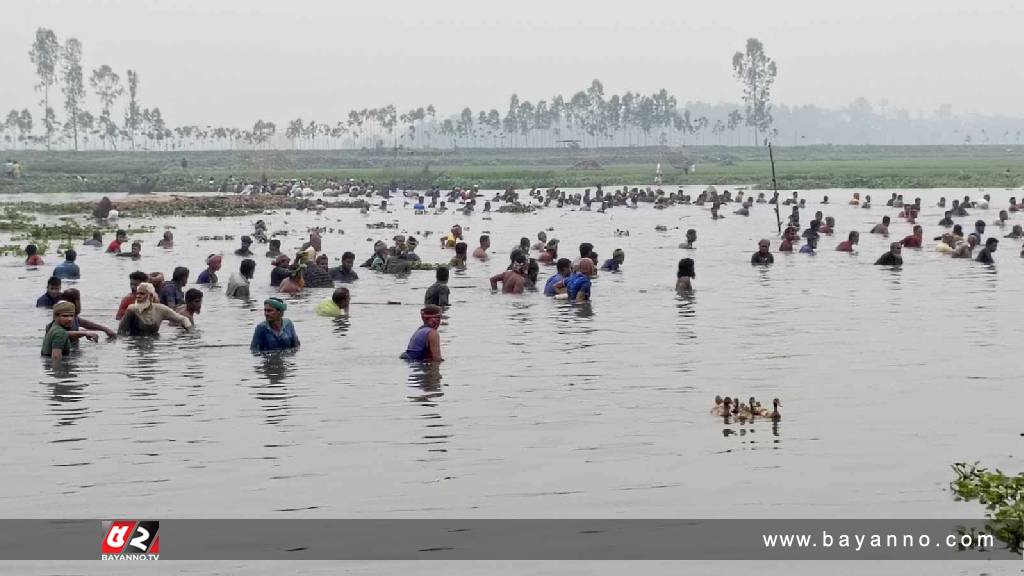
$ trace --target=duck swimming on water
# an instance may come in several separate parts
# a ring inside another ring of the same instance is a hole
[[[716,405],[712,408],[711,413],[716,416],[729,416],[732,411],[732,399],[729,397],[725,397],[719,404],[720,397],[716,397]]]

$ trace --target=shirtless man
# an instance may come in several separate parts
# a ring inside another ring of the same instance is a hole
[[[880,234],[884,236],[888,236],[889,232],[888,228],[891,221],[890,216],[883,216],[881,223],[875,225],[870,231],[870,233],[875,234]]]
[[[487,251],[491,246],[490,239],[488,235],[481,235],[479,240],[480,244],[473,252],[473,257],[483,261],[487,261],[488,257]]]
[[[523,294],[525,287],[525,275],[527,262],[525,256],[521,254],[517,254],[510,269],[495,275],[490,278],[491,289],[496,292],[498,282],[502,283],[502,293],[507,294]]]

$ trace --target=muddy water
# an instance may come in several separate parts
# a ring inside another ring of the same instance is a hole
[[[166,325],[158,340],[121,339],[82,344],[81,353],[56,369],[38,357],[48,313],[33,308],[57,257],[38,270],[26,270],[15,258],[4,258],[1,279],[8,305],[0,309],[5,376],[0,449],[5,457],[0,505],[6,517],[364,517],[949,517],[981,514],[976,506],[954,502],[947,489],[952,461],[970,460],[1016,472],[1024,430],[1019,413],[1024,264],[1018,240],[1002,240],[995,268],[938,255],[930,238],[939,235],[937,197],[981,196],[982,191],[905,191],[905,197],[923,196],[926,249],[905,251],[901,270],[872,266],[890,240],[866,233],[885,213],[893,216],[892,239],[910,234],[910,226],[881,204],[868,211],[845,205],[849,191],[809,191],[805,225],[826,193],[834,203],[820,208],[837,219],[837,236],[823,239],[818,255],[779,254],[769,270],[747,264],[759,237],[775,237],[775,212],[756,205],[752,215],[712,221],[705,207],[615,209],[605,214],[548,209],[534,214],[416,215],[398,203],[389,214],[348,210],[265,215],[271,230],[287,230],[285,249],[297,248],[309,226],[327,227],[323,245],[334,266],[345,249],[365,260],[374,241],[397,231],[367,229],[367,222],[396,221],[405,233],[432,231],[418,251],[425,261],[448,261],[437,232],[461,222],[471,243],[485,231],[494,239],[490,263],[473,262],[449,282],[454,303],[441,330],[446,363],[428,370],[397,359],[418,322],[418,307],[434,273],[422,270],[402,279],[360,270],[350,319],[331,321],[312,312],[329,288],[290,298],[288,312],[304,344],[297,353],[256,358],[247,346],[269,288],[269,261],[259,252],[252,302],[228,300],[219,286],[207,291],[196,334],[181,334]],[[135,262],[80,248],[82,316],[110,325],[132,269],[169,273],[176,264],[191,267],[193,281],[208,253],[225,252],[222,284],[237,266],[236,241],[200,241],[198,236],[251,232],[255,217],[122,222],[158,226],[144,240],[143,260]],[[602,273],[594,283],[592,304],[574,306],[533,293],[512,297],[489,292],[486,278],[503,269],[518,238],[551,227],[568,257],[583,240],[592,242],[603,260],[619,247],[627,254],[621,274]],[[708,415],[715,394],[783,400],[781,422],[730,423]],[[682,257],[696,258],[696,291],[683,297],[673,291],[676,262]],[[959,220],[969,230],[978,217],[991,223],[1013,192],[992,189],[993,207]],[[851,228],[863,232],[858,255],[835,253],[834,246]],[[172,227],[177,243],[169,251],[154,247],[165,225]],[[690,227],[699,230],[696,251],[676,247]]]

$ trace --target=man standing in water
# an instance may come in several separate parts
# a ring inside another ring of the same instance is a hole
[[[425,294],[424,301],[425,305],[434,305],[442,307],[449,306],[450,289],[447,285],[449,278],[449,269],[443,265],[437,268],[435,275],[436,282],[428,288]]]
[[[560,293],[559,286],[564,290],[563,281],[567,279],[572,273],[572,264],[570,260],[566,258],[562,258],[557,261],[556,268],[556,274],[552,275],[545,283],[544,292],[545,296],[553,297]]]
[[[72,249],[65,250],[65,261],[54,268],[53,276],[63,279],[76,279],[80,278],[80,268],[76,263],[77,253]]]
[[[284,318],[284,313],[287,308],[287,303],[277,298],[269,298],[264,301],[265,321],[258,325],[254,331],[250,346],[251,352],[260,353],[297,348],[301,345],[290,319]]]
[[[225,297],[234,298],[248,299],[250,295],[250,282],[254,275],[256,264],[254,260],[246,258],[242,261],[238,272],[233,273],[230,277],[225,292]]]
[[[875,263],[875,265],[888,266],[899,266],[903,264],[901,253],[902,246],[900,242],[892,242],[890,245],[890,250],[882,255]]]
[[[330,269],[329,272],[332,280],[341,283],[351,283],[358,280],[358,274],[353,270],[355,255],[351,252],[344,252],[342,256],[341,265]]]
[[[179,266],[174,269],[171,282],[167,283],[161,288],[159,297],[160,303],[172,309],[172,310],[185,303],[183,288],[187,285],[189,273],[188,268]]]
[[[249,257],[254,256],[250,249],[253,242],[251,237],[247,235],[243,235],[241,239],[241,247],[234,252],[235,256]]]
[[[122,244],[127,241],[127,231],[120,229],[116,231],[115,239],[108,245],[106,252],[116,254],[120,253]]]
[[[579,264],[578,270],[563,282],[569,301],[581,302],[590,301],[591,297],[592,278],[597,275],[597,269],[593,261],[588,258],[582,258]]]
[[[621,266],[624,262],[624,251],[618,248],[613,251],[612,258],[605,261],[600,270],[615,272],[618,272]]]
[[[761,239],[758,244],[758,251],[753,254],[751,258],[751,264],[756,265],[766,265],[774,263],[774,258],[770,251],[770,241],[767,239]]]
[[[891,220],[889,216],[883,216],[881,223],[877,224],[871,229],[870,233],[875,234],[880,234],[884,236],[888,236],[889,232],[889,227]]]
[[[511,265],[510,269],[495,275],[490,278],[491,289],[496,291],[498,282],[502,282],[502,293],[509,294],[523,294],[525,287],[526,257],[521,253],[517,253],[514,260]]]
[[[848,239],[842,242],[837,246],[836,251],[847,252],[853,252],[855,247],[859,242],[859,232],[855,231],[851,231],[848,236]]]
[[[41,308],[53,308],[56,303],[60,301],[60,297],[62,289],[62,283],[61,278],[52,275],[48,280],[46,293],[39,297],[36,303],[36,307]]]
[[[130,293],[122,299],[115,317],[116,320],[121,320],[125,314],[128,307],[136,301],[136,290],[141,283],[149,281],[149,276],[145,273],[141,271],[134,271],[129,275],[130,285]]]
[[[441,323],[442,308],[435,305],[428,305],[421,309],[421,319],[423,323],[414,333],[410,339],[406,351],[401,354],[400,358],[411,361],[424,362],[438,362],[443,361],[440,339],[438,329]]]
[[[488,258],[487,250],[490,248],[491,244],[489,235],[481,235],[479,241],[479,246],[473,251],[473,257],[474,257],[485,262]]]
[[[217,254],[210,254],[205,262],[207,266],[207,268],[201,272],[196,281],[196,284],[208,284],[213,285],[218,283],[217,272],[221,269],[222,263],[222,257]]]
[[[195,288],[191,288],[185,294],[185,304],[180,306],[176,310],[177,313],[189,319],[189,320],[195,326],[195,320],[194,316],[200,313],[203,299],[203,292]]]
[[[979,253],[976,259],[977,262],[984,264],[994,264],[994,260],[991,254],[996,251],[998,243],[998,238],[991,237],[986,240],[985,245]]]
[[[73,303],[65,301],[56,303],[53,309],[53,321],[48,328],[42,344],[41,355],[59,361],[74,348],[73,340],[84,337],[93,342],[98,342],[98,335],[92,332],[77,330],[72,330],[76,309]]]
[[[141,241],[136,240],[132,242],[130,252],[120,252],[115,256],[126,258],[130,258],[133,260],[137,260],[141,258],[141,248],[142,246]]]
[[[967,236],[966,241],[960,241],[955,248],[952,254],[952,258],[963,258],[967,259],[972,258],[974,249],[978,244],[980,239],[976,234],[972,233]]]
[[[923,239],[923,228],[919,225],[915,225],[913,229],[913,234],[906,237],[900,242],[903,247],[914,248],[921,248]]]

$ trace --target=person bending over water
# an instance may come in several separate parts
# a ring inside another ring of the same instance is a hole
[[[421,309],[421,316],[422,324],[413,334],[409,341],[406,351],[401,354],[400,358],[405,360],[421,362],[438,362],[443,361],[440,338],[438,330],[441,323],[442,308],[435,305],[428,305]]]
[[[187,331],[192,329],[191,321],[165,305],[158,302],[156,292],[151,283],[143,282],[137,287],[135,295],[137,301],[128,307],[120,323],[118,333],[125,335],[137,336],[142,335],[154,335],[158,333],[162,322],[166,320],[181,327]]]
[[[331,297],[320,302],[315,309],[316,314],[327,317],[338,317],[349,315],[350,299],[350,292],[348,288],[344,287],[340,287],[335,289]]]
[[[284,313],[287,308],[287,304],[278,298],[269,298],[264,301],[264,309],[265,321],[261,323],[255,328],[250,345],[251,352],[258,353],[298,348],[301,344],[290,319],[284,318]]]
[[[684,258],[679,261],[678,265],[676,287],[676,292],[681,292],[688,291],[693,289],[693,280],[695,279],[694,260],[690,258]]]
[[[91,332],[72,329],[75,318],[75,306],[72,302],[62,301],[56,304],[53,309],[53,320],[46,330],[41,350],[41,355],[59,361],[76,347],[75,340],[84,337],[93,342],[98,342],[98,334]]]

